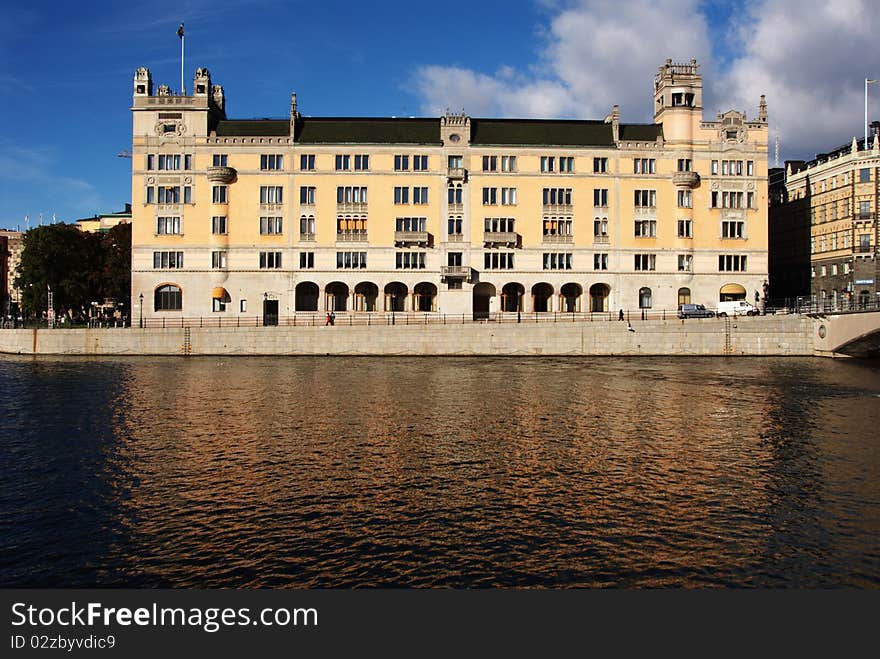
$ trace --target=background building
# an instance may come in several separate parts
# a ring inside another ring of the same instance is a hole
[[[132,169],[132,302],[143,296],[144,316],[263,316],[268,323],[295,313],[334,311],[418,311],[481,316],[490,312],[567,312],[675,309],[681,304],[757,297],[767,278],[767,109],[763,97],[755,120],[734,109],[705,122],[702,116],[702,82],[697,63],[675,64],[669,59],[659,70],[653,85],[654,124],[620,124],[618,106],[603,120],[530,120],[478,118],[448,112],[440,118],[314,118],[301,115],[293,93],[289,118],[233,121],[226,117],[224,91],[203,67],[196,71],[192,96],[174,96],[166,85],[154,92],[149,69],[139,68],[134,77]]]
[[[20,301],[20,293],[14,286],[18,265],[20,261],[23,246],[22,241],[22,232],[0,229],[0,312],[4,316],[8,315],[16,309]]]
[[[115,213],[105,213],[89,218],[85,218],[76,220],[76,225],[80,230],[89,232],[106,233],[113,227],[117,225],[131,222],[131,204],[126,203],[123,210]]]
[[[880,165],[880,122],[874,122],[868,142],[853,139],[852,143],[821,154],[810,162],[795,161],[786,163],[784,186],[785,199],[777,205],[771,204],[771,251],[774,263],[779,259],[779,269],[784,269],[783,256],[788,253],[794,260],[787,265],[797,269],[798,286],[792,292],[810,297],[812,302],[831,307],[880,301],[880,292],[877,254],[878,238],[877,210],[878,206],[878,169]],[[810,281],[809,287],[802,284],[806,278]],[[803,242],[808,236],[809,244]]]

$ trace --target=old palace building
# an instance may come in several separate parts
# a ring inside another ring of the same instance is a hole
[[[288,118],[240,120],[226,118],[224,91],[203,67],[196,71],[192,95],[175,95],[164,85],[154,93],[150,70],[139,68],[134,77],[132,171],[132,309],[146,317],[263,316],[268,324],[296,313],[409,311],[480,316],[488,312],[573,312],[676,308],[682,303],[714,304],[720,300],[751,298],[767,279],[767,112],[763,97],[756,119],[734,109],[705,122],[702,116],[702,81],[696,61],[677,65],[667,60],[654,80],[654,124],[621,124],[617,107],[603,120],[483,119],[450,112],[438,118],[316,118],[301,115],[293,93]]]

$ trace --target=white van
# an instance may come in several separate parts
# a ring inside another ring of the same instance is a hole
[[[722,317],[727,316],[747,315],[751,316],[760,314],[760,310],[745,300],[738,300],[736,301],[723,301],[718,303],[717,308],[717,315]]]

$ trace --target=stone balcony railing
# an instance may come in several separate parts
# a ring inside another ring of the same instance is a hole
[[[342,232],[337,232],[336,238],[337,242],[367,242],[368,240],[367,232],[352,232],[344,231]]]
[[[610,244],[610,237],[607,235],[595,235],[593,238],[593,244],[599,244],[606,245]]]
[[[207,177],[210,182],[230,183],[236,180],[237,172],[234,168],[226,166],[213,166],[207,168]]]
[[[483,240],[484,244],[502,244],[510,246],[516,246],[518,243],[518,234],[515,232],[499,232],[485,231]]]
[[[465,180],[467,177],[467,170],[462,167],[449,167],[447,170],[447,178],[451,180]]]
[[[427,231],[395,231],[394,238],[396,244],[410,244],[427,245],[429,242],[429,235]]]
[[[340,203],[337,203],[337,212],[348,213],[366,213],[368,209],[367,203],[363,202],[344,202]]]
[[[470,266],[456,265],[454,266],[441,266],[441,277],[444,279],[463,279],[469,281],[471,277],[471,270]]]
[[[545,215],[571,215],[573,212],[573,204],[543,204],[542,211]]]
[[[316,238],[314,232],[300,232],[300,242],[314,242]]]
[[[548,234],[543,236],[543,244],[573,244],[574,240],[573,235],[554,235]]]
[[[700,177],[698,173],[693,171],[678,171],[673,174],[673,182],[675,186],[685,188],[695,188],[699,186],[700,182]]]

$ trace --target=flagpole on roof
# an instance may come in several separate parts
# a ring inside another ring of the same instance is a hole
[[[184,81],[184,24],[185,23],[181,22],[177,32],[177,34],[180,38],[181,46],[181,95],[186,96]]]

